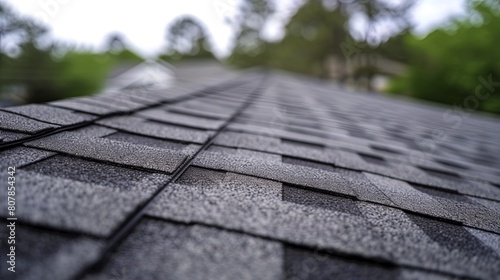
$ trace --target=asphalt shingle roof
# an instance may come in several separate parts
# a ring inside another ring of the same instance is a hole
[[[369,94],[351,92],[310,79],[286,74],[247,72],[203,84],[178,85],[172,88],[134,91],[9,108],[0,110],[0,182],[7,182],[9,165],[16,167],[17,271],[14,275],[2,266],[1,279],[446,279],[467,278],[496,279],[500,273],[500,127],[498,119],[477,114],[463,115],[459,124],[449,121],[446,109]],[[7,207],[0,207],[0,217],[8,217]],[[0,201],[7,201],[6,188],[2,187]],[[6,252],[1,252],[0,262],[6,264]],[[5,227],[2,231],[2,251],[6,236]]]

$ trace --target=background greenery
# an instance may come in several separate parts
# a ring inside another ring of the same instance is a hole
[[[475,96],[477,87],[483,85],[480,95],[487,95],[487,90],[480,80],[492,81],[493,91],[487,99],[479,103],[479,109],[500,114],[500,2],[492,1],[484,1],[478,5],[471,5],[470,16],[461,20],[455,20],[444,27],[434,31],[422,39],[416,37],[409,34],[404,37],[405,46],[408,50],[408,58],[409,70],[402,76],[394,79],[388,91],[398,94],[404,94],[414,97],[442,103],[463,106],[469,96]],[[474,106],[473,102],[468,106]]]
[[[411,25],[406,19],[414,1],[402,0],[397,3],[384,0],[307,0],[289,20],[285,27],[283,37],[276,41],[265,40],[263,30],[275,13],[275,0],[243,0],[237,18],[229,23],[237,29],[231,54],[221,61],[235,68],[261,67],[285,70],[324,79],[334,79],[339,83],[372,91],[374,78],[383,74],[391,79],[384,91],[451,105],[463,106],[468,97],[475,95],[478,86],[484,86],[484,81],[492,81],[487,97],[480,100],[477,109],[500,114],[500,91],[494,85],[500,81],[500,3],[496,0],[468,1],[468,15],[454,19],[422,38],[413,34]],[[38,25],[30,19],[20,17],[0,3],[0,89],[6,96],[22,87],[24,93],[16,96],[19,102],[44,102],[57,99],[92,94],[102,89],[112,70],[122,64],[136,64],[144,60],[128,48],[121,36],[116,34],[109,36],[107,50],[99,52],[79,49],[53,41],[48,37],[46,28]],[[188,16],[181,16],[166,28],[166,40],[168,48],[158,57],[171,63],[192,59],[216,59],[211,50],[207,29],[198,20]],[[382,66],[385,61],[391,61],[405,66],[401,74],[388,73]],[[354,18],[364,18],[366,27],[362,32],[356,33],[352,27]],[[382,36],[380,30],[389,27],[393,31],[387,36]],[[333,64],[335,69],[335,75],[331,74]]]

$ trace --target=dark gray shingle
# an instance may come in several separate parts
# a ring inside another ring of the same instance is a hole
[[[130,144],[130,143],[91,137],[86,137],[82,134],[71,132],[64,132],[38,140],[32,141],[25,145],[60,152],[82,157],[142,168],[151,169],[171,173],[179,166],[186,157],[182,152],[177,151],[153,148],[146,146]]]
[[[101,271],[90,275],[85,279],[155,279],[159,278],[180,279],[279,279],[281,275],[282,261],[282,245],[278,242],[269,241],[237,233],[201,226],[188,226],[169,223],[152,219],[146,219],[141,222],[136,230],[124,241]]]
[[[61,126],[46,123],[31,119],[18,115],[12,113],[4,112],[0,111],[0,129],[10,130],[12,131],[24,133],[33,134],[54,129]]]
[[[48,106],[44,105],[32,104],[23,106],[6,108],[2,110],[11,112],[41,121],[57,125],[71,125],[79,123],[86,122],[96,119],[96,117],[89,115],[80,113],[76,113],[69,110]]]
[[[213,132],[171,125],[148,121],[144,119],[136,117],[116,117],[103,120],[97,122],[98,124],[121,130],[142,135],[151,137],[197,143],[204,143],[213,133]]]

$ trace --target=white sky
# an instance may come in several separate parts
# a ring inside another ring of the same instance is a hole
[[[57,40],[94,48],[102,48],[106,38],[110,33],[117,32],[123,35],[131,48],[146,57],[153,56],[159,53],[165,45],[165,39],[166,27],[177,17],[181,15],[193,15],[204,23],[210,35],[217,54],[226,55],[230,51],[234,27],[224,19],[234,16],[238,8],[239,0],[68,0],[0,0],[8,4],[21,14],[35,17],[45,22],[51,30],[51,36]],[[411,19],[415,24],[417,32],[423,34],[439,24],[444,22],[451,16],[465,14],[464,0],[414,0],[418,1],[411,15]],[[271,27],[266,30],[267,36],[271,38],[279,36],[281,23],[294,11],[296,6],[302,0],[276,0],[278,5],[278,15]]]

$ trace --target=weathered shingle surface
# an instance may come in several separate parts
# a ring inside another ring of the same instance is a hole
[[[6,269],[6,230],[2,228],[1,279],[455,279],[459,278],[498,279],[500,270],[500,122],[495,118],[474,114],[451,115],[453,111],[375,95],[350,92],[305,78],[282,74],[249,72],[205,84],[180,85],[173,88],[128,92],[3,109],[0,113],[0,181],[5,186],[8,180],[7,167],[15,167],[17,218],[16,275]],[[0,201],[7,201],[6,187],[1,187]],[[1,206],[0,217],[8,218],[7,207]]]

